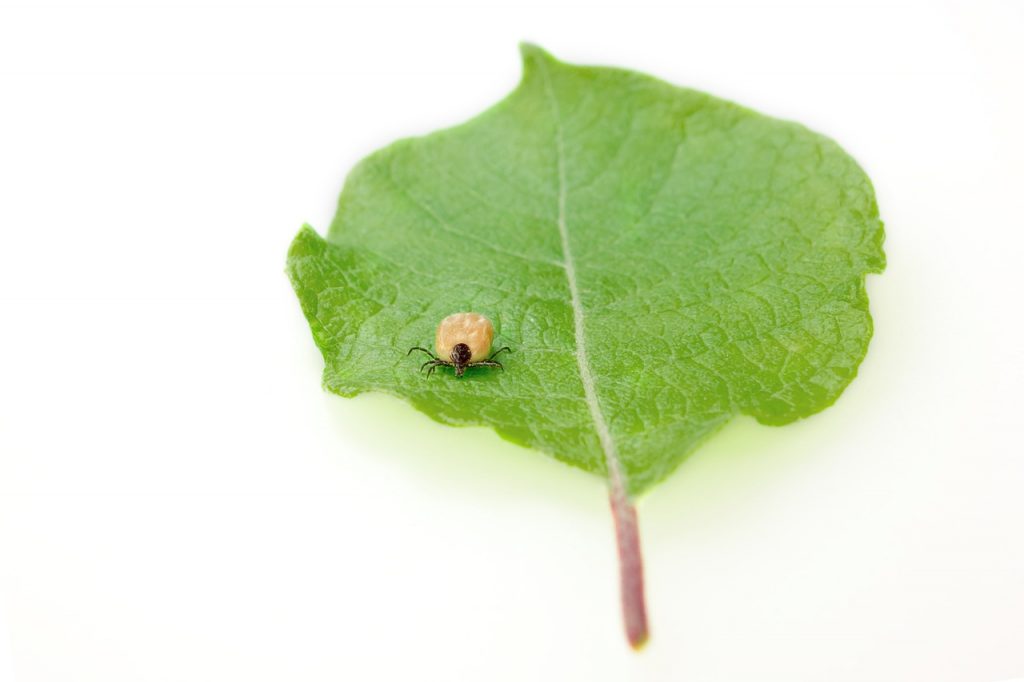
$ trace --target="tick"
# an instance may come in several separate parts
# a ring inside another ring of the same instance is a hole
[[[468,367],[497,367],[503,370],[502,364],[494,360],[499,353],[512,350],[506,346],[489,355],[494,334],[494,326],[488,318],[478,313],[463,312],[450,315],[443,319],[438,326],[435,341],[436,355],[426,348],[415,346],[408,351],[407,356],[418,349],[432,358],[421,366],[420,371],[429,366],[428,377],[440,366],[454,367],[456,377],[461,377]]]

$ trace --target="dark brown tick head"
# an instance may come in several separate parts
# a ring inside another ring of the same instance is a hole
[[[462,376],[469,362],[472,355],[471,351],[468,345],[464,343],[458,343],[453,346],[450,354],[450,358],[455,368],[455,374],[458,378]]]

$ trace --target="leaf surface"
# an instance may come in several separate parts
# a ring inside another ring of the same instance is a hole
[[[444,424],[489,424],[503,437],[619,483],[629,495],[642,492],[671,472],[700,441],[740,413],[779,426],[830,406],[852,380],[873,332],[863,278],[884,268],[883,232],[871,184],[858,165],[831,140],[794,123],[774,119],[722,100],[627,70],[566,65],[534,46],[523,46],[523,80],[505,100],[465,124],[418,138],[401,140],[365,158],[348,176],[326,240],[307,225],[296,237],[288,254],[288,271],[325,362],[324,385],[344,397],[376,390],[398,395]],[[461,380],[444,368],[429,379],[418,371],[422,358],[405,356],[410,346],[431,346],[435,328],[443,316],[459,311],[480,311],[496,323],[495,347],[511,346],[504,370],[471,368]]]

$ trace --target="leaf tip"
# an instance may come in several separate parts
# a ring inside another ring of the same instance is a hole
[[[316,251],[322,248],[323,239],[319,235],[312,226],[305,222],[293,239],[287,254],[289,261]]]
[[[551,54],[536,44],[525,41],[519,42],[519,49],[524,65],[534,61],[541,61],[554,62],[555,60]]]

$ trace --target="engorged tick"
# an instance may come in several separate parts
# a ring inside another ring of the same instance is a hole
[[[507,345],[488,356],[494,335],[494,329],[490,320],[481,314],[469,312],[451,314],[441,321],[436,331],[436,355],[425,348],[416,346],[408,351],[407,356],[418,349],[432,358],[421,366],[420,371],[429,366],[428,377],[440,366],[454,367],[456,377],[461,377],[467,368],[485,366],[503,368],[502,364],[493,359],[502,351],[512,351]]]

